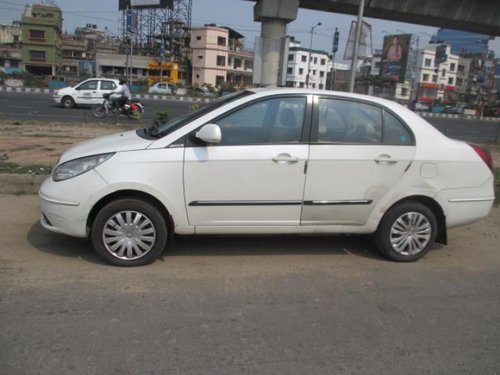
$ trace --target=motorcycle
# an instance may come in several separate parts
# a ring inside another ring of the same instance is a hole
[[[135,120],[140,120],[144,112],[144,106],[137,100],[128,100],[124,105],[119,107],[115,103],[117,102],[111,102],[109,98],[111,94],[107,93],[108,94],[103,94],[104,102],[92,106],[92,111],[93,115],[97,118],[102,118],[106,116],[110,112],[114,113],[123,114],[129,118]]]

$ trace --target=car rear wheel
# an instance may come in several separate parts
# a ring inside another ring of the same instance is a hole
[[[375,242],[378,249],[383,255],[392,260],[402,262],[416,261],[425,255],[436,239],[437,231],[437,221],[433,212],[426,206],[418,202],[408,201],[395,206],[388,211],[383,218],[375,235]]]
[[[111,202],[99,211],[93,223],[91,235],[93,244],[96,251],[106,262],[119,266],[138,266],[151,263],[161,254],[167,243],[168,231],[165,219],[158,209],[146,201],[132,198],[125,198]]]
[[[65,108],[73,108],[75,105],[75,103],[72,97],[68,96],[64,96],[61,100],[61,105]]]

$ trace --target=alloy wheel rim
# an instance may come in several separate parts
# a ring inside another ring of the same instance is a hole
[[[407,212],[399,217],[393,224],[390,231],[390,240],[392,248],[399,254],[406,256],[409,256],[417,254],[425,249],[431,238],[432,226],[428,218],[420,212]]]
[[[156,241],[156,232],[153,223],[148,217],[141,213],[136,211],[120,211],[109,218],[105,224],[102,236],[103,242],[106,249],[110,254],[119,259],[124,260],[135,260],[143,257],[151,251]]]

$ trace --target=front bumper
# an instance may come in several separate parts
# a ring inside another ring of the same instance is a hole
[[[109,192],[109,185],[93,170],[84,174],[65,181],[54,182],[51,177],[47,178],[39,190],[39,196],[42,212],[41,225],[48,230],[57,233],[65,234],[76,237],[88,237],[87,219],[92,208],[100,197]]]

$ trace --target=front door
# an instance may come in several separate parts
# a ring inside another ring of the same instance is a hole
[[[197,226],[228,226],[299,225],[305,177],[305,165],[308,155],[308,144],[304,141],[310,114],[307,95],[273,97],[243,105],[235,110],[211,121],[221,127],[222,143],[215,145],[201,145],[188,142],[185,152],[184,174],[185,188],[185,200],[190,224]]]
[[[98,92],[98,80],[91,80],[84,82],[77,87],[76,86],[77,93],[76,95],[78,99],[77,102],[78,104],[89,105],[94,103],[94,99]]]

